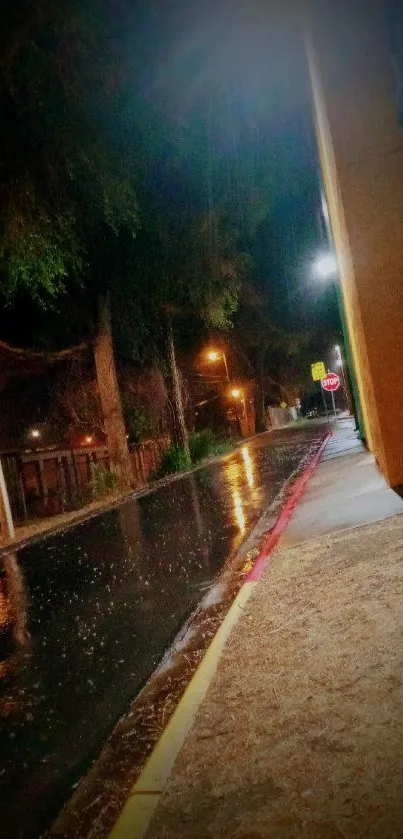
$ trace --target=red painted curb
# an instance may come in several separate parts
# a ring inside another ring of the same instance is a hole
[[[306,485],[308,481],[316,469],[323,451],[328,441],[331,436],[331,432],[329,432],[310,462],[296,481],[292,489],[291,493],[274,526],[264,544],[256,560],[253,568],[246,577],[246,582],[258,581],[262,575],[271,554],[293,513],[295,508],[303,493]]]

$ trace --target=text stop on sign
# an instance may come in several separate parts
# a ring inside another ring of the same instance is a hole
[[[324,390],[329,392],[336,391],[340,388],[340,378],[337,374],[329,372],[326,377],[321,380],[321,385]]]

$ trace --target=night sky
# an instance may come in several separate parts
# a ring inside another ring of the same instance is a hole
[[[167,200],[180,206],[186,200],[175,177],[175,161],[186,164],[189,178],[206,209],[219,199],[225,190],[239,195],[241,213],[244,187],[261,189],[267,200],[267,216],[262,219],[252,253],[260,273],[270,287],[274,319],[289,328],[323,325],[325,330],[337,330],[337,314],[331,289],[319,288],[311,278],[311,263],[324,245],[319,216],[320,200],[320,179],[303,48],[298,31],[298,16],[285,16],[271,4],[206,3],[197,12],[186,3],[140,2],[129,8],[122,4],[116,11],[116,33],[126,32],[121,59],[126,86],[119,117],[126,130],[126,142],[141,159],[144,137],[141,126],[143,112],[153,120],[154,138],[165,166],[165,184],[159,184],[159,166],[142,165],[139,187],[144,183],[167,193]],[[13,309],[0,316],[0,331],[6,340],[27,345],[40,342],[49,317],[55,318],[55,333],[57,337],[57,316],[39,311],[21,299]],[[115,114],[105,109],[105,128],[113,138]],[[66,301],[60,300],[59,309],[64,320]],[[167,156],[171,174],[166,177]]]

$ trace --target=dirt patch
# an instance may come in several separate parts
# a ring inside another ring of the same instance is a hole
[[[147,839],[201,839],[277,837],[281,839],[362,839],[389,839],[403,837],[403,771],[401,759],[403,740],[403,515],[392,519],[277,551],[227,645],[214,682],[200,710],[196,723],[178,758],[169,783],[147,835]]]

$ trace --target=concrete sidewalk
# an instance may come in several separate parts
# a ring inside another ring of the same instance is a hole
[[[350,421],[342,421],[329,442],[321,462],[263,576],[246,599],[240,617],[227,639],[214,677],[164,789],[142,789],[142,795],[149,798],[153,816],[146,839],[196,839],[230,837],[237,839],[332,839],[338,837],[381,839],[403,838],[403,685],[403,501],[382,481],[373,459],[358,441]],[[112,834],[113,839],[136,839],[144,834],[129,812],[138,792],[136,788]]]
[[[377,469],[373,455],[366,451],[356,432],[353,420],[344,418],[334,426],[334,433],[327,445],[317,472],[310,481],[306,494],[297,508],[282,541],[282,545],[292,545],[325,534],[378,521],[403,512],[403,501],[394,491],[390,489]]]

